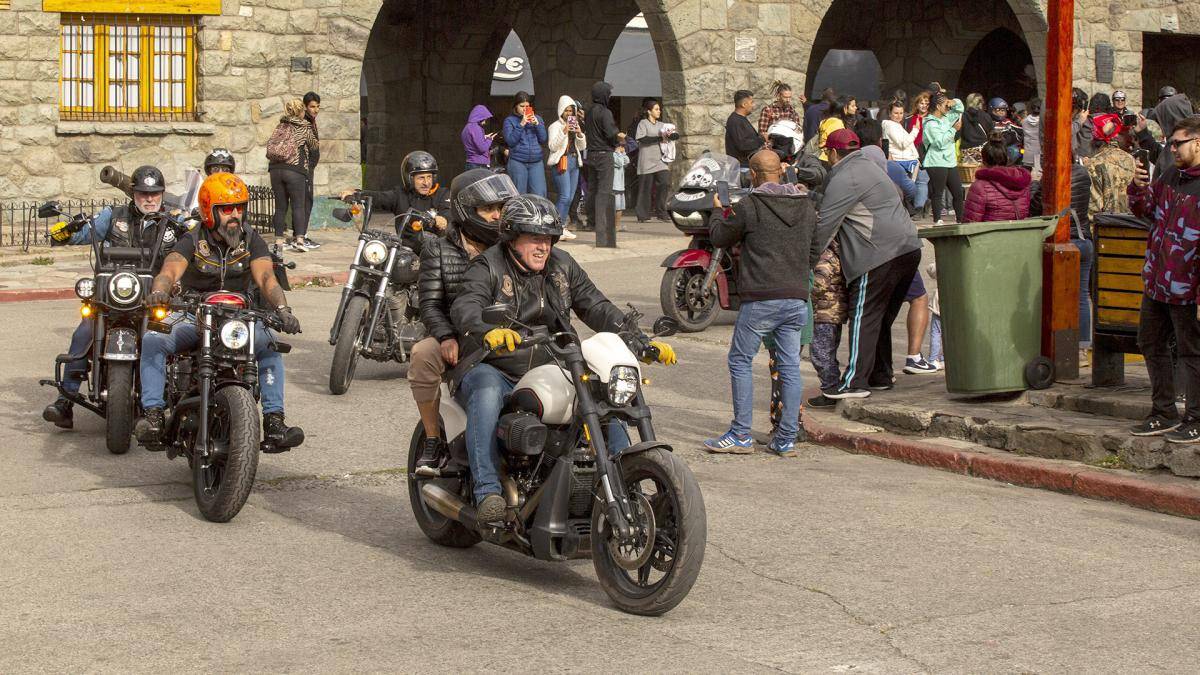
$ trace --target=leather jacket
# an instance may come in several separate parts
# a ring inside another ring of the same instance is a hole
[[[447,228],[444,237],[429,236],[422,239],[420,261],[420,269],[417,286],[421,319],[431,336],[440,342],[457,336],[450,315],[450,308],[459,292],[470,258],[457,225],[452,223]]]

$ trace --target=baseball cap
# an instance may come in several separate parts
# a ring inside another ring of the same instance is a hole
[[[843,128],[834,131],[827,137],[825,145],[826,149],[845,150],[855,150],[860,149],[861,145],[860,139],[852,130]]]
[[[1177,94],[1177,90],[1171,86],[1163,86],[1159,91],[1159,99],[1168,98]]]

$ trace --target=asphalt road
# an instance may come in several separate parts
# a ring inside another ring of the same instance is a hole
[[[52,390],[39,387],[77,320],[77,304],[71,301],[0,304],[0,456],[5,462],[0,478],[0,671],[555,671],[796,672],[1194,672],[1200,659],[1195,619],[1200,613],[1200,523],[1119,506],[1005,485],[812,446],[788,461],[767,456],[711,457],[696,449],[701,439],[724,431],[730,416],[724,354],[733,316],[701,335],[677,336],[680,366],[652,369],[650,393],[660,438],[673,442],[699,479],[708,510],[709,544],[701,577],[687,601],[657,620],[623,615],[609,604],[588,561],[546,564],[486,545],[459,552],[427,542],[412,520],[402,472],[415,413],[400,366],[363,363],[350,393],[334,398],[326,389],[331,348],[324,342],[338,290],[310,288],[289,296],[305,328],[287,359],[287,417],[307,430],[308,442],[295,452],[262,458],[255,494],[234,522],[220,526],[201,520],[192,501],[186,463],[136,448],[123,457],[104,450],[102,421],[80,410],[74,431],[58,431],[39,418]],[[664,243],[652,241],[586,267],[609,296],[655,315]],[[757,428],[765,431],[766,360],[760,368]]]

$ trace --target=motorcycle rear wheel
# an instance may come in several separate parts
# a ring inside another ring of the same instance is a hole
[[[665,273],[660,286],[660,305],[664,314],[678,322],[683,332],[701,332],[714,322],[720,308],[716,292],[705,295],[701,288],[706,270],[699,267],[671,268]]]
[[[364,340],[362,333],[365,327],[369,305],[367,298],[356,294],[348,301],[341,328],[332,361],[329,379],[329,390],[335,395],[342,395],[349,389],[354,377],[356,366]]]
[[[106,445],[111,454],[125,454],[130,448],[134,417],[133,362],[109,362],[107,369],[107,399],[105,405],[106,433]]]
[[[411,508],[420,530],[431,540],[440,545],[455,548],[468,548],[482,541],[479,534],[460,523],[445,517],[426,505],[421,495],[420,488],[427,482],[432,481],[452,494],[462,496],[462,487],[460,479],[418,478],[415,473],[417,461],[421,453],[423,441],[426,435],[423,423],[417,422],[410,444],[407,468],[408,487]]]
[[[215,392],[209,419],[209,440],[213,451],[205,463],[198,448],[193,447],[190,464],[192,468],[194,494],[200,513],[210,522],[227,522],[238,514],[248,498],[253,486],[260,454],[261,425],[256,402],[250,391],[238,386],[228,386]]]
[[[656,448],[621,459],[621,468],[627,491],[635,503],[649,503],[654,522],[642,521],[643,529],[654,533],[653,550],[646,561],[634,570],[625,569],[614,557],[613,545],[603,503],[598,500],[593,503],[591,535],[592,559],[601,586],[619,609],[637,615],[658,616],[671,610],[686,597],[698,577],[705,553],[707,530],[704,503],[696,480],[685,463],[668,450]]]

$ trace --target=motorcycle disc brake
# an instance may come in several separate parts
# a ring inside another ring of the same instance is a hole
[[[634,520],[631,524],[635,531],[630,541],[620,543],[610,525],[607,544],[610,555],[616,564],[623,569],[632,571],[643,567],[653,554],[655,547],[656,528],[653,510],[647,498],[640,492],[634,492],[630,495],[633,499],[632,509]]]

